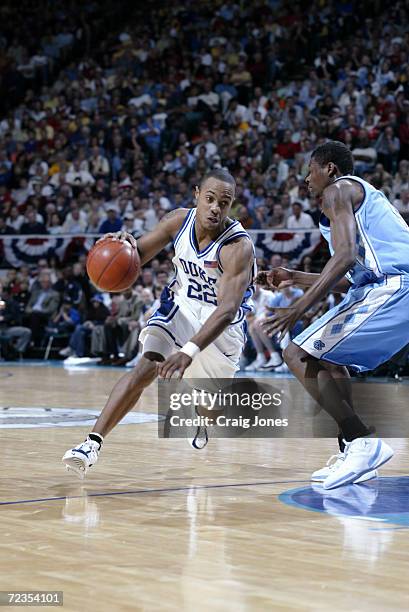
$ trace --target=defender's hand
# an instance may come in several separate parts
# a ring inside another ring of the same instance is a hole
[[[296,307],[289,307],[287,308],[275,308],[272,315],[266,318],[261,324],[264,331],[270,336],[272,336],[279,333],[282,339],[288,331],[289,332],[300,318],[302,314]]]
[[[270,271],[261,271],[256,275],[255,283],[260,285],[263,289],[264,288],[271,290],[278,289],[282,288],[286,286],[292,286],[293,284],[294,271],[287,269],[283,267],[277,267]]]
[[[185,371],[191,364],[192,360],[189,356],[182,352],[177,352],[165,360],[157,365],[157,372],[160,377],[168,380],[172,379],[181,380]]]

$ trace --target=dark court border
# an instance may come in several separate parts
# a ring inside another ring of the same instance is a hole
[[[306,480],[288,480],[284,481],[269,481],[255,482],[206,485],[197,485],[171,488],[145,489],[125,491],[92,493],[86,495],[70,496],[61,496],[10,501],[0,501],[0,506],[25,504],[34,503],[40,503],[52,501],[59,501],[69,499],[78,499],[96,497],[112,497],[124,495],[131,495],[165,493],[181,492],[185,491],[211,489],[260,486],[303,483],[310,482]]]

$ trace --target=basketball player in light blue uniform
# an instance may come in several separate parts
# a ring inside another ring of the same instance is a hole
[[[111,235],[120,240],[127,240],[138,250],[142,266],[153,258],[170,242],[174,243],[175,255],[173,259],[175,276],[161,296],[161,304],[140,335],[143,348],[143,355],[133,371],[125,375],[118,381],[92,431],[84,442],[65,452],[63,463],[81,478],[97,460],[104,438],[134,406],[145,388],[155,380],[158,375],[166,379],[175,378],[202,379],[204,386],[210,385],[211,379],[233,378],[238,368],[239,360],[246,338],[245,315],[252,310],[253,279],[255,275],[254,244],[239,222],[228,217],[235,194],[235,180],[226,170],[214,170],[207,175],[196,189],[196,209],[176,209],[167,214],[155,228],[137,241],[129,234]],[[207,432],[198,432],[192,443],[197,449],[200,435],[202,446],[207,442]]]
[[[287,365],[308,391],[338,423],[340,434],[340,451],[334,464],[314,473],[311,479],[323,482],[324,489],[331,489],[348,483],[361,482],[376,475],[376,469],[392,457],[393,450],[381,440],[367,437],[370,433],[353,409],[347,366],[359,371],[372,370],[393,356],[409,342],[409,228],[384,194],[359,177],[353,176],[353,156],[342,142],[330,141],[316,148],[312,155],[306,182],[312,195],[322,197],[321,232],[328,242],[332,256],[320,274],[309,274],[281,269],[265,273],[269,285],[294,284],[307,289],[302,297],[290,308],[276,310],[265,324],[269,333],[284,333],[290,329],[303,313],[333,290],[347,294],[342,302],[314,322],[290,343],[284,354]]]

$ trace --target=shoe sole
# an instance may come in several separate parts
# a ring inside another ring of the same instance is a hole
[[[362,476],[357,479],[353,481],[353,484],[357,484],[371,480],[377,478],[378,476],[377,470],[370,470],[372,471],[366,473]],[[323,483],[324,482],[326,478],[312,478],[311,476],[311,482],[319,483]]]
[[[87,472],[87,469],[81,459],[72,456],[67,458],[63,457],[62,462],[65,466],[68,472],[73,472],[79,479],[83,480]]]
[[[359,473],[352,475],[355,477],[352,479],[347,477],[341,482],[336,482],[329,486],[325,487],[325,480],[323,483],[323,487],[325,490],[329,490],[337,488],[341,486],[353,483],[364,475],[379,468],[387,462],[392,458],[394,454],[393,450],[388,447],[388,450],[384,449],[387,454],[386,459],[385,456],[386,455],[380,456],[379,461],[374,465],[373,465],[368,469],[364,470]]]
[[[269,370],[277,368],[282,366],[284,362],[282,361],[280,364],[268,366],[261,366],[257,369],[262,371],[264,370],[269,371]]]

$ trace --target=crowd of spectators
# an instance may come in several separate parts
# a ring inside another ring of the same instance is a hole
[[[0,9],[9,26],[0,37],[0,80],[9,93],[0,118],[0,235],[103,233],[125,229],[136,236],[153,228],[166,212],[177,207],[193,205],[192,190],[206,171],[215,167],[227,167],[237,179],[236,201],[232,213],[248,229],[309,229],[318,226],[319,208],[303,182],[312,149],[329,138],[345,141],[355,156],[357,173],[384,191],[403,216],[409,219],[409,52],[408,1],[402,0],[385,5],[378,0],[301,0],[209,1],[205,3],[160,2],[81,2],[73,0],[62,5],[45,1],[35,13],[29,1]],[[24,305],[23,318],[38,345],[50,325],[75,330],[82,326],[69,348],[78,353],[95,320],[86,310],[94,307],[92,287],[84,288],[83,253],[76,251],[72,261],[46,262],[55,278],[47,283],[37,271],[18,271]],[[79,254],[83,305],[78,316],[74,297],[64,303],[67,269],[74,270]],[[111,346],[122,344],[124,323],[105,333],[109,354],[117,356]],[[158,271],[169,271],[169,251],[156,260],[159,267],[146,268],[155,283]],[[47,301],[35,296],[33,288],[50,293]],[[42,308],[52,305],[45,317],[37,311],[39,302]],[[151,288],[144,280],[139,291]]]

